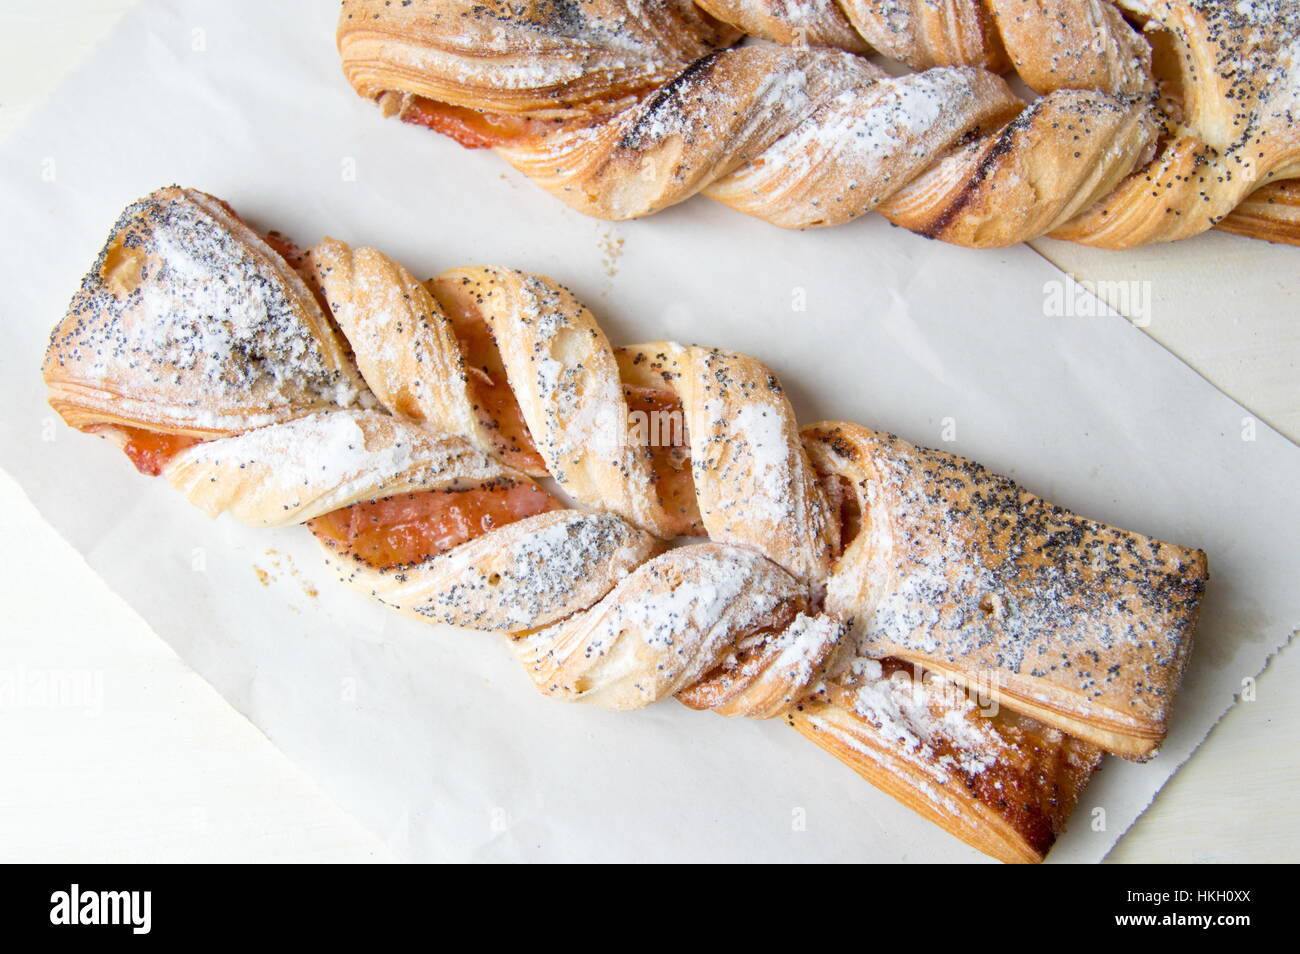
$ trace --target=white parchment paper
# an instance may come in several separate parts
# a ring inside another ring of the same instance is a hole
[[[4,319],[0,326],[0,459],[47,517],[180,654],[357,817],[408,859],[696,860],[976,860],[982,857],[903,808],[781,724],[722,719],[667,703],[626,715],[543,700],[498,639],[399,619],[330,580],[306,530],[260,531],[202,517],[160,482],[142,479],[112,447],[64,428],[46,406],[38,369],[47,335],[126,202],[173,180],[226,197],[248,220],[310,243],[326,234],[382,248],[422,276],[461,264],[500,263],[547,273],[566,283],[593,308],[614,342],[674,338],[754,353],[779,370],[803,420],[850,419],[976,458],[1052,500],[1093,517],[1209,551],[1213,574],[1197,644],[1168,743],[1159,759],[1142,767],[1110,758],[1087,791],[1054,860],[1099,860],[1300,622],[1299,451],[1119,317],[1044,317],[1044,285],[1062,276],[1027,248],[978,253],[925,241],[874,219],[829,231],[788,234],[699,199],[648,220],[616,226],[585,219],[522,180],[490,153],[467,151],[430,132],[382,119],[342,81],[334,51],[332,2],[142,3],[0,150]]]

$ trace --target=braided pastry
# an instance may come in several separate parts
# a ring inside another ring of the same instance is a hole
[[[664,342],[613,349],[589,312],[553,280],[494,267],[456,269],[425,283],[379,252],[328,239],[304,253],[275,233],[259,236],[212,196],[169,186],[129,206],[53,334],[43,369],[53,407],[72,425],[120,442],[142,472],[160,474],[197,507],[260,527],[307,523],[342,579],[397,610],[428,621],[507,634],[536,688],[552,697],[629,710],[674,696],[689,707],[755,718],[781,717],[874,783],[981,850],[1006,861],[1040,861],[1061,829],[1103,750],[1144,761],[1162,741],[1190,646],[1206,575],[1205,554],[1090,521],[1043,501],[974,463],[843,422],[799,428],[777,375],[747,355]]]
[[[344,73],[357,92],[389,114],[451,135],[467,146],[490,147],[548,191],[586,214],[617,221],[653,213],[699,193],[785,228],[837,225],[874,210],[916,233],[971,247],[1002,246],[1045,235],[1113,249],[1184,238],[1224,223],[1229,232],[1300,244],[1283,180],[1299,176],[1300,1],[1258,0],[1246,5],[1197,0],[819,0],[795,3],[778,0],[582,0],[578,3],[344,0],[337,35]],[[1028,104],[997,74],[1011,66],[1037,97]],[[875,50],[916,71],[894,77],[864,55]],[[735,27],[757,39],[738,45]]]

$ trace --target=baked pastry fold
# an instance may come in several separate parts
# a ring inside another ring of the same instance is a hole
[[[1166,733],[1173,699],[1187,660],[1207,574],[1206,554],[1091,521],[1050,504],[968,460],[925,449],[850,423],[813,424],[804,430],[806,446],[819,471],[838,480],[861,529],[832,569],[827,582],[826,609],[851,620],[862,652],[875,657],[901,657],[958,682],[984,687],[1001,703],[1122,756],[1143,760],[1152,756]]]
[[[328,303],[330,313],[351,345],[357,368],[380,403],[392,413],[417,422],[428,422],[432,427],[450,434],[459,434],[491,454],[497,450],[477,409],[469,385],[469,374],[451,322],[433,295],[405,269],[374,248],[356,248],[329,238],[309,249],[306,258],[315,282]]]
[[[125,440],[131,429],[202,438],[231,434],[321,410],[355,405],[365,389],[340,340],[300,274],[221,201],[198,191],[172,186],[154,192],[125,209],[61,322],[53,331],[42,370],[53,407],[73,427],[99,430]]]
[[[457,437],[410,425],[383,411],[348,410],[315,414],[281,424],[257,428],[237,436],[206,442],[178,453],[164,468],[164,477],[194,505],[213,517],[226,512],[250,526],[280,526],[296,524],[365,500],[419,491],[463,489],[495,481],[525,479]]]
[[[839,673],[787,714],[789,724],[877,787],[987,855],[1007,863],[1034,863],[1042,860],[1062,829],[1103,753],[1096,747],[990,702],[898,660],[851,657]]]
[[[579,4],[550,2],[484,3],[473,0],[445,0],[431,16],[426,4],[395,4],[374,0],[344,0],[340,11],[338,46],[349,82],[366,98],[379,99],[386,94],[421,97],[493,113],[526,114],[542,118],[566,118],[610,111],[637,94],[666,81],[696,58],[732,41],[737,34],[707,17],[689,0],[584,0]]]
[[[834,620],[816,626],[803,612],[808,608],[807,592],[794,578],[753,551],[714,543],[678,547],[642,564],[587,613],[516,640],[519,657],[540,691],[551,696],[620,710],[640,708],[694,687],[691,700],[704,708],[716,701],[730,714],[766,717],[783,712],[805,695],[825,667],[843,631]],[[746,668],[743,687],[711,697],[710,689],[730,674],[737,682]],[[779,641],[798,616],[801,621],[783,644]]]

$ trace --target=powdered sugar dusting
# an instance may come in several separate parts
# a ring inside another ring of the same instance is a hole
[[[319,413],[203,444],[182,452],[164,470],[169,481],[211,515],[227,511],[246,522],[258,525],[280,525],[300,522],[358,501],[426,489],[450,489],[473,486],[510,476],[509,471],[459,437],[436,434],[426,428],[374,411],[351,410]]]
[[[89,380],[99,387],[116,386],[122,394],[144,396],[175,424],[216,430],[245,428],[284,417],[285,409],[351,405],[359,398],[360,380],[334,350],[327,323],[301,281],[254,234],[237,235],[209,209],[210,198],[173,187],[156,192],[125,209],[112,237],[73,301],[68,320],[55,332],[47,361],[73,380]],[[135,258],[139,273],[123,286],[111,272],[115,264]]]

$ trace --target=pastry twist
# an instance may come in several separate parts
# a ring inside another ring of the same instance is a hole
[[[1247,5],[1195,0],[823,0],[711,0],[650,3],[628,0],[509,4],[443,0],[401,5],[374,0],[344,0],[337,35],[344,73],[359,95],[378,102],[383,112],[451,134],[467,146],[491,146],[515,167],[578,211],[615,221],[650,214],[700,193],[786,229],[841,224],[872,210],[919,234],[973,247],[1005,246],[1043,234],[1113,249],[1184,238],[1215,226],[1276,241],[1300,242],[1292,217],[1276,205],[1286,179],[1300,175],[1300,135],[1296,130],[1300,4],[1295,0],[1261,0]],[[875,49],[917,71],[894,77],[863,55]],[[1011,65],[1037,98],[1027,103],[997,74]],[[736,46],[737,29],[761,39]]]
[[[799,428],[777,375],[748,355],[665,342],[612,348],[590,312],[553,280],[496,267],[460,268],[423,283],[382,253],[327,239],[303,254],[277,235],[259,236],[213,197],[171,186],[129,206],[52,337],[44,368],[52,405],[74,426],[118,440],[143,472],[161,474],[195,506],[260,527],[308,523],[342,579],[398,610],[424,620],[507,634],[537,689],[556,698],[631,710],[672,696],[691,707],[756,718],[782,717],[861,774],[976,847],[1008,862],[1042,859],[1104,750],[1142,761],[1162,740],[1190,646],[1206,574],[1205,554],[1102,525],[1048,504],[972,462],[842,422]]]

